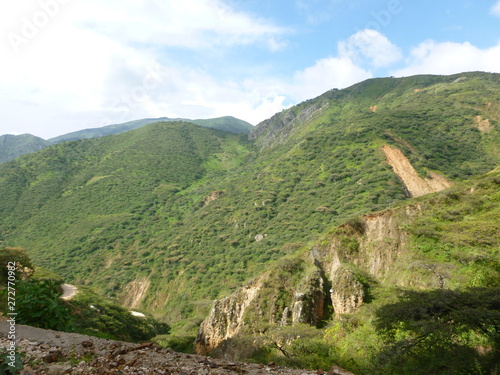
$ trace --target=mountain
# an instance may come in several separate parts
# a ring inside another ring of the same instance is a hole
[[[334,333],[336,316],[373,308],[370,301],[388,305],[398,292],[384,288],[397,279],[405,258],[390,258],[390,250],[401,251],[425,266],[405,246],[410,237],[400,229],[413,225],[412,217],[395,222],[392,218],[406,214],[405,202],[412,197],[411,206],[442,190],[460,188],[464,182],[500,166],[500,75],[470,72],[451,76],[422,76],[368,80],[342,90],[333,90],[282,112],[256,126],[248,136],[180,122],[159,122],[117,135],[62,143],[0,165],[0,240],[6,246],[24,247],[36,263],[62,275],[70,283],[89,286],[131,308],[142,308],[167,321],[178,335],[195,335],[201,322],[213,311],[221,311],[219,322],[228,316],[216,306],[231,306],[231,295],[240,302],[232,312],[243,314],[233,330],[242,324],[255,334],[266,332],[282,319],[300,324],[326,325]],[[486,228],[481,238],[497,233],[486,224],[496,219],[496,183],[489,181],[484,191],[480,182],[467,188],[478,192],[468,204],[460,198],[435,218],[429,213],[414,232],[428,234],[431,242],[421,242],[422,250],[437,258],[449,255],[454,285],[445,281],[445,287],[488,286],[495,273],[473,280],[476,270],[496,272],[493,252],[480,253],[486,242],[452,251],[440,244],[454,240],[440,234],[445,219],[457,224],[456,231],[468,236],[465,228]],[[435,273],[417,265],[402,276],[401,285],[432,289],[441,284]],[[394,222],[379,229],[376,246],[363,242],[370,217]],[[213,350],[223,341],[238,343],[236,337],[207,333],[205,337],[221,339],[216,346],[198,339],[198,350]],[[288,338],[261,336],[286,358]],[[308,309],[322,299],[327,314],[312,317]],[[345,330],[338,334],[363,343],[363,331]],[[305,329],[294,336],[306,334],[316,346],[317,333]],[[265,360],[270,347],[265,345],[253,355]],[[328,287],[339,295],[336,306],[331,293],[318,293]],[[316,247],[318,254],[310,263],[304,259]],[[353,327],[362,327],[360,320],[353,314]],[[474,211],[470,202],[480,202],[480,212]],[[469,261],[459,253],[478,254]],[[333,288],[334,281],[346,287],[344,291]],[[339,242],[350,255],[337,252]],[[464,262],[473,265],[469,270],[457,266]],[[376,300],[375,291],[390,296]],[[251,303],[262,300],[260,311]],[[258,293],[251,282],[262,284]],[[443,276],[443,269],[429,267]],[[445,200],[454,200],[453,195],[444,195]],[[254,314],[245,315],[249,305]],[[338,342],[339,353],[346,349]],[[415,207],[407,210],[419,214]],[[369,332],[374,326],[363,326]]]
[[[166,121],[181,121],[190,122],[205,127],[227,131],[235,133],[248,133],[253,127],[252,125],[242,120],[237,119],[233,117],[228,116],[218,118],[193,120],[180,118],[172,119],[164,117],[160,118],[151,118],[132,121],[120,124],[115,124],[97,128],[81,130],[56,137],[48,140],[54,144],[69,141],[101,137],[103,136],[120,134],[128,131],[133,130],[152,123]]]
[[[196,342],[197,354],[221,356],[233,361],[245,360],[324,368],[334,362],[358,374],[420,374],[437,373],[441,374],[474,373],[478,368],[488,374],[500,360],[498,344],[500,323],[500,168],[484,176],[459,184],[445,191],[409,201],[393,209],[364,215],[337,226],[315,243],[296,254],[286,257],[233,294],[214,303],[209,315],[201,325]],[[481,345],[489,348],[485,353],[475,349]]]
[[[40,150],[51,145],[51,143],[41,138],[28,134],[21,135],[4,135],[0,136],[0,164],[5,162],[16,158],[22,155]]]
[[[190,122],[200,126],[209,128],[216,129],[238,134],[243,134],[250,133],[254,127],[254,126],[247,122],[230,116],[217,118],[209,119],[198,119],[194,120],[184,119],[176,119],[178,120]]]
[[[152,119],[144,119],[136,120],[124,123],[109,125],[101,127],[81,130],[69,133],[49,139],[52,144],[62,143],[63,142],[80,140],[85,139],[96,138],[111,135],[118,134],[139,128],[145,125],[156,122],[163,121],[167,121],[171,119],[167,118],[159,118],[155,119],[151,118]]]
[[[244,121],[230,116],[210,119],[199,119],[198,120],[161,118],[141,119],[120,124],[110,125],[98,128],[87,129],[69,133],[47,140],[28,134],[16,136],[12,135],[4,135],[0,136],[0,164],[14,159],[22,155],[37,151],[54,144],[71,141],[94,138],[119,134],[142,127],[148,124],[165,121],[177,122],[181,121],[188,122],[204,127],[226,131],[237,134],[243,134],[248,133],[253,129],[252,125]]]

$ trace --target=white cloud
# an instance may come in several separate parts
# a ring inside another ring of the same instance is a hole
[[[290,89],[291,96],[298,101],[313,98],[333,88],[344,88],[365,79],[371,78],[373,74],[358,66],[351,60],[347,57],[331,57],[323,59],[317,61],[314,66],[309,67],[301,71],[295,73],[293,85]]]
[[[224,65],[211,70],[215,63],[234,53],[233,47],[251,46],[268,53],[286,48],[289,31],[266,20],[238,10],[228,5],[236,3],[225,0],[139,0],[130,2],[87,0],[83,2],[68,2],[64,5],[62,0],[26,0],[21,2],[7,2],[0,13],[0,34],[18,33],[22,36],[24,19],[33,20],[43,3],[60,4],[55,13],[47,18],[47,25],[42,27],[15,51],[8,38],[0,39],[0,111],[4,120],[0,132],[28,132],[48,138],[70,131],[147,117],[177,117],[202,118],[231,115],[256,124],[294,103],[315,97],[333,88],[343,88],[373,76],[377,69],[389,67],[402,59],[401,51],[377,30],[359,31],[338,44],[333,56],[317,60],[312,64],[278,79],[270,78],[265,61],[243,67],[246,73],[240,73],[240,66],[233,67],[237,73],[225,75]],[[500,71],[500,45],[482,50],[470,44],[442,43],[428,41],[414,48],[406,61],[406,67],[398,71],[398,75],[429,73],[444,74],[467,70]],[[308,3],[301,0],[304,8],[326,0],[312,0]]]
[[[287,33],[286,29],[275,25],[265,19],[254,17],[234,9],[221,0],[145,0],[130,2],[125,2],[117,0],[109,0],[105,2],[94,0],[90,0],[81,4],[79,14],[75,14],[76,20],[80,19],[85,22],[84,26],[116,40],[150,45],[171,46],[190,48],[210,48],[216,46],[223,46],[246,45],[260,43],[273,50],[282,36]]]
[[[348,58],[356,62],[360,63],[364,62],[376,68],[385,67],[389,66],[401,60],[402,56],[401,50],[389,41],[387,37],[375,30],[365,29],[354,34],[345,41],[339,42],[338,46],[340,55]]]
[[[170,57],[173,48],[182,48],[200,54],[221,53],[213,51],[238,46],[254,45],[259,48],[275,51],[285,48],[288,42],[283,37],[289,32],[267,20],[237,10],[223,0],[140,0],[132,2],[88,0],[84,2],[68,2],[60,0],[28,0],[4,4],[0,13],[0,35],[15,35],[14,39],[3,38],[0,42],[0,110],[7,123],[16,124],[16,129],[37,134],[46,138],[85,127],[92,127],[144,117],[162,116],[205,117],[231,114],[258,123],[281,103],[263,89],[247,99],[247,89],[241,84],[231,86],[231,82],[219,82],[202,69],[190,68]],[[161,80],[155,80],[155,70],[161,69]],[[41,20],[43,25],[26,27],[26,22],[33,24]],[[42,4],[52,4],[52,10],[44,10]],[[35,131],[34,121],[41,130]],[[0,134],[10,130],[0,128]]]
[[[500,72],[500,44],[486,49],[481,49],[467,42],[463,43],[442,42],[440,43],[430,40],[422,43],[411,50],[410,56],[406,61],[406,67],[395,72],[395,76],[407,76],[417,74],[451,74],[470,71]]]
[[[490,13],[495,16],[498,17],[500,17],[500,1],[496,1],[498,2],[490,9]]]

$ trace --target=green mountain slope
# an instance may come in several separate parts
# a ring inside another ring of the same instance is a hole
[[[47,140],[28,134],[16,136],[12,135],[4,135],[0,136],[0,164],[14,159],[22,155],[37,151],[54,144],[71,141],[95,138],[111,135],[115,135],[137,129],[149,124],[159,122],[189,122],[203,127],[231,132],[237,134],[244,134],[248,133],[253,129],[252,125],[242,120],[229,116],[216,118],[191,120],[187,119],[172,119],[168,118],[142,119],[119,124],[110,125],[98,128],[86,129],[66,134]]]
[[[402,151],[423,178],[439,173],[453,183],[488,171],[500,164],[500,114],[500,78],[497,74],[467,73],[454,76],[424,76],[370,80],[343,90],[333,90],[281,113],[257,126],[250,137],[178,123],[151,124],[123,134],[60,144],[0,166],[0,214],[1,240],[5,245],[24,247],[36,262],[60,274],[73,283],[90,285],[101,293],[119,298],[127,306],[145,308],[174,325],[191,329],[205,317],[213,299],[226,296],[275,261],[313,243],[334,226],[354,216],[383,209],[408,197],[405,187],[386,160],[382,146],[388,145]]]
[[[204,127],[222,130],[237,133],[248,133],[253,127],[252,125],[242,120],[237,119],[233,117],[228,116],[218,118],[193,120],[177,118],[173,119],[164,117],[162,118],[142,119],[119,124],[110,125],[98,128],[87,129],[69,133],[48,140],[54,144],[63,142],[94,138],[110,135],[114,135],[119,134],[142,127],[148,124],[164,121],[181,121],[190,122]]]
[[[21,135],[4,135],[0,136],[0,164],[14,159],[22,155],[40,150],[51,145],[51,142],[45,140],[41,138],[28,134]]]
[[[200,354],[224,355],[232,360],[252,360],[267,363],[271,361],[289,366],[325,368],[334,362],[358,374],[429,374],[494,373],[500,355],[500,169],[458,185],[445,191],[408,201],[404,206],[359,217],[334,228],[317,242],[295,255],[287,257],[228,298],[215,302],[209,316],[201,326],[196,345]]]
[[[198,125],[204,127],[226,131],[238,134],[248,133],[255,127],[247,122],[230,116],[223,117],[210,119],[199,119],[195,120],[181,119],[181,120],[193,123]]]

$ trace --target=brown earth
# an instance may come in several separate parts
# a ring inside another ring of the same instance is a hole
[[[224,193],[224,191],[213,191],[213,192],[208,195],[210,196],[207,196],[204,202],[204,207],[211,203],[210,202],[214,201],[220,198]]]
[[[493,127],[490,123],[489,119],[485,119],[483,120],[481,115],[480,117],[479,115],[474,117],[474,126],[482,132],[485,133],[489,133],[493,128]]]
[[[411,197],[415,197],[443,190],[453,185],[442,176],[434,172],[429,172],[430,178],[421,178],[418,173],[403,153],[397,148],[386,145],[381,148],[385,153],[387,162],[390,164],[394,171],[403,182],[408,190]]]

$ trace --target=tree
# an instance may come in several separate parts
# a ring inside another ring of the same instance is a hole
[[[471,371],[479,365],[482,370],[493,370],[496,363],[500,363],[500,288],[471,288],[463,290],[404,291],[397,303],[385,305],[377,310],[376,328],[387,337],[392,344],[380,353],[380,361],[388,366],[399,366],[401,373],[424,373],[439,370],[441,374],[456,373],[466,370]]]
[[[0,249],[0,285],[6,285],[8,280],[9,273],[8,266],[11,264],[15,266],[15,280],[24,280],[30,277],[34,272],[34,267],[27,253],[21,248],[4,247],[6,248]]]

